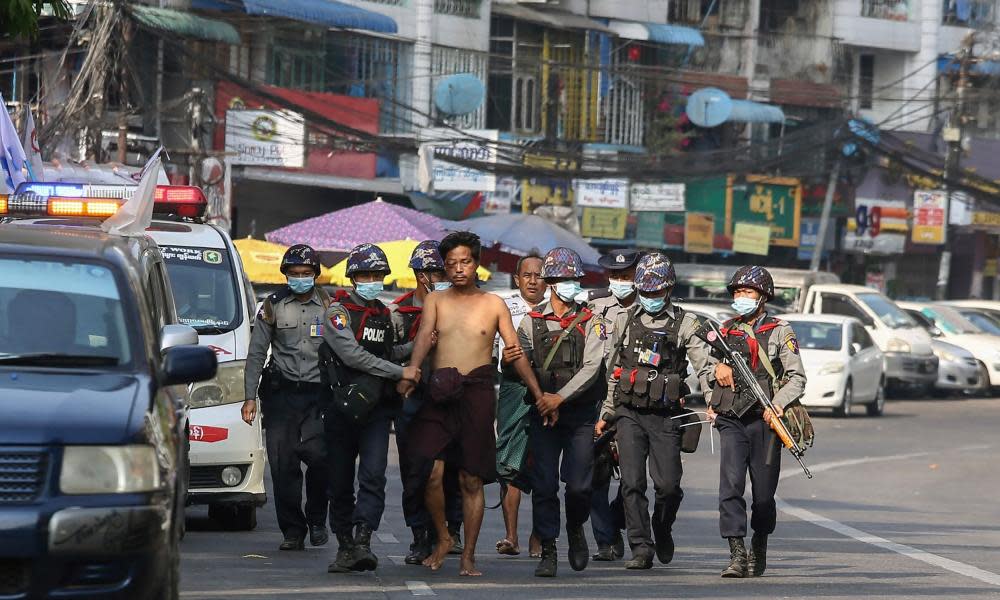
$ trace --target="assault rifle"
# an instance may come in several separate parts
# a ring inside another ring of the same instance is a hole
[[[794,440],[784,419],[776,416],[775,405],[762,388],[742,355],[732,350],[726,342],[721,332],[713,321],[706,319],[705,321],[709,328],[702,337],[714,349],[720,352],[733,371],[734,381],[743,393],[749,393],[752,397],[764,410],[772,415],[768,424],[778,437],[785,448],[789,450],[810,480],[813,476],[802,459],[805,449]]]

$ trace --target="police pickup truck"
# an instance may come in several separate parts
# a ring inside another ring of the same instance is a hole
[[[110,235],[94,225],[94,217],[113,214],[116,202],[0,195],[0,554],[0,598],[177,598],[179,575],[179,540],[182,535],[188,446],[187,397],[189,384],[214,377],[217,363],[213,350],[197,346],[198,336],[192,327],[178,323],[163,259],[157,245],[147,237]],[[37,217],[28,222],[1,222],[13,215]]]

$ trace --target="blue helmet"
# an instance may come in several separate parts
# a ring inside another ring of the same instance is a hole
[[[764,296],[769,301],[773,299],[774,295],[774,286],[772,276],[765,267],[748,265],[740,268],[734,274],[727,288],[730,293],[734,293],[738,288],[747,288],[755,290]]]
[[[317,277],[320,275],[321,271],[320,261],[316,252],[312,247],[304,244],[298,244],[290,247],[284,253],[280,266],[280,273],[285,274],[288,267],[303,265],[312,267]]]
[[[673,287],[676,281],[674,266],[668,257],[660,252],[651,252],[640,259],[636,268],[635,282],[639,292],[654,293]]]
[[[413,250],[409,263],[409,267],[416,271],[441,271],[445,270],[444,262],[439,250],[440,242],[433,240],[427,240],[419,243]]]
[[[542,273],[541,274],[543,279],[552,279],[569,278],[574,279],[584,277],[584,272],[581,259],[578,253],[571,249],[563,247],[558,247],[549,251],[543,259]]]
[[[352,249],[347,260],[346,275],[350,276],[358,272],[377,272],[390,273],[391,271],[388,260],[383,250],[376,245],[367,243],[359,245]]]

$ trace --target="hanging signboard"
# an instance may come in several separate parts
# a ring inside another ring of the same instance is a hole
[[[288,111],[248,110],[227,110],[226,115],[225,140],[226,151],[233,154],[229,159],[230,164],[294,168],[303,168],[305,161],[305,121],[302,115]]]
[[[519,192],[519,184],[518,180],[510,177],[497,178],[495,191],[484,193],[484,214],[507,214],[511,212],[512,205]]]
[[[733,238],[733,251],[765,256],[769,253],[770,239],[772,228],[768,225],[739,222],[735,224]]]
[[[574,184],[576,197],[576,205],[582,207],[608,208],[619,209],[628,209],[628,199],[629,185],[627,180],[619,179],[596,179],[594,180],[575,180]]]
[[[629,192],[630,207],[631,211],[685,211],[685,183],[633,183]]]
[[[771,228],[770,243],[776,246],[798,247],[800,239],[801,187],[798,178],[773,178],[757,176],[747,176],[745,184],[736,185],[731,177],[729,181],[727,199],[727,232],[733,232],[733,224],[738,222],[764,224]]]
[[[912,239],[913,244],[926,244],[939,245],[945,243],[946,233],[946,209],[948,196],[946,191],[938,190],[915,190],[914,195]]]
[[[455,163],[448,162],[448,158],[453,157],[465,160],[496,165],[498,130],[470,130],[459,133],[451,130],[442,129],[425,131],[424,135],[430,138],[428,142],[433,148],[433,187],[436,192],[444,191],[493,192],[496,187],[496,174]]]
[[[713,214],[701,213],[686,213],[685,217],[684,246],[685,252],[699,254],[711,254],[714,250],[713,245],[715,226],[715,220]]]
[[[636,243],[638,247],[661,249],[664,245],[666,217],[666,213],[660,212],[650,212],[640,215],[637,220],[636,233]]]
[[[856,198],[855,203],[856,211],[854,219],[848,219],[842,247],[845,252],[881,255],[903,254],[909,231],[908,221],[909,213],[905,201]]]
[[[522,212],[526,214],[533,214],[534,210],[540,206],[573,206],[573,191],[572,180],[565,178],[559,178],[544,176],[525,179],[521,180],[521,194]],[[560,170],[576,169],[576,162],[543,155],[525,154],[524,159],[524,166]]]
[[[583,209],[581,228],[581,236],[611,239],[624,239],[629,211],[622,209],[587,207]]]

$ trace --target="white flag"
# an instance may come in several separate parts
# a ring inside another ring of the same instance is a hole
[[[8,112],[2,94],[0,94],[0,194],[10,194],[14,192],[19,184],[26,180],[22,170],[27,160],[18,135]]]
[[[102,229],[109,233],[121,235],[135,235],[142,234],[148,228],[151,223],[154,204],[154,197],[157,184],[157,175],[160,169],[160,154],[163,148],[159,147],[140,172],[138,187],[129,198],[119,209],[115,214],[102,223]]]
[[[30,107],[25,104],[26,114],[24,131],[22,141],[22,145],[27,157],[28,174],[31,181],[44,181],[44,166],[39,145],[38,144],[35,123]]]

